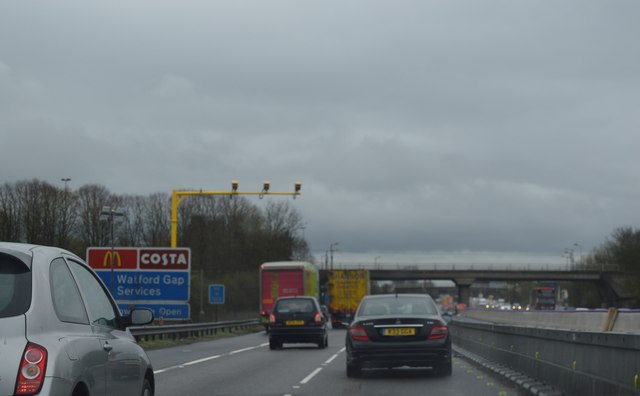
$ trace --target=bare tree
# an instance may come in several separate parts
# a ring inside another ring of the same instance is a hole
[[[118,242],[119,246],[142,246],[144,242],[144,220],[144,211],[146,204],[147,198],[140,196],[131,196],[127,195],[120,199],[120,208],[123,210],[124,216],[119,219],[118,230]]]
[[[266,227],[268,231],[275,233],[292,235],[303,228],[304,224],[302,220],[302,217],[288,201],[275,202],[268,202],[265,209]]]
[[[14,242],[23,242],[23,226],[20,218],[21,206],[14,187],[8,183],[6,183],[0,187],[0,240]]]
[[[21,206],[20,215],[20,220],[24,227],[24,240],[29,243],[48,245],[54,245],[57,241],[56,235],[57,221],[57,216],[60,204],[59,199],[60,197],[55,187],[48,183],[33,179],[35,180],[18,182],[15,187],[17,196]]]
[[[60,195],[57,218],[56,245],[67,249],[71,249],[71,242],[75,232],[77,216],[77,195],[65,187],[63,190],[58,190],[59,195]]]
[[[143,219],[144,230],[143,231],[143,241],[148,246],[168,246],[170,243],[170,213],[171,211],[168,194],[161,193],[157,193],[150,196],[145,200],[141,215]]]
[[[84,185],[78,191],[79,236],[84,247],[95,246],[107,246],[110,242],[110,231],[107,222],[100,220],[100,215],[103,207],[108,206],[118,207],[118,201],[116,197],[112,196],[105,186],[98,185]]]

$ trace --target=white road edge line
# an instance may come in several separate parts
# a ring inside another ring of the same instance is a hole
[[[305,384],[308,382],[316,375],[322,370],[322,368],[318,368],[316,369],[304,379],[299,383],[301,384]]]

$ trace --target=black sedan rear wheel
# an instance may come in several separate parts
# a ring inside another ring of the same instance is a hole
[[[352,378],[359,377],[361,373],[361,367],[351,364],[347,364],[346,371],[347,377]]]
[[[453,362],[449,361],[448,362],[444,362],[434,366],[433,368],[435,375],[443,377],[451,376],[452,374],[452,363]]]

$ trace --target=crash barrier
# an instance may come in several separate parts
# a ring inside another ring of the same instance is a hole
[[[190,337],[199,337],[209,335],[215,335],[220,332],[226,332],[230,333],[239,330],[259,325],[259,319],[216,322],[201,323],[179,324],[129,327],[129,331],[138,341],[143,340],[145,341],[159,339],[178,339]]]
[[[489,323],[483,323],[462,317],[456,317],[449,323],[454,344],[499,365],[509,368],[550,386],[566,395],[640,395],[638,385],[640,370],[640,334],[554,329],[529,326]]]
[[[562,329],[597,331],[627,332],[640,333],[640,310],[619,310],[615,308],[583,311],[522,311],[471,309],[463,312],[464,317],[495,323],[524,325]]]

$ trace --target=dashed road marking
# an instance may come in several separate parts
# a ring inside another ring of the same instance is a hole
[[[317,368],[310,374],[304,379],[299,383],[301,384],[305,384],[310,381],[313,377],[319,373],[322,369],[320,366],[319,368]]]
[[[172,370],[185,368],[183,367],[198,364],[226,356],[231,356],[240,353],[256,349],[267,346],[269,343],[264,343],[257,346],[250,347],[241,349],[218,355],[215,355],[195,360],[187,362],[172,366],[167,367],[163,369],[154,370],[154,374],[159,374],[167,372]]]

